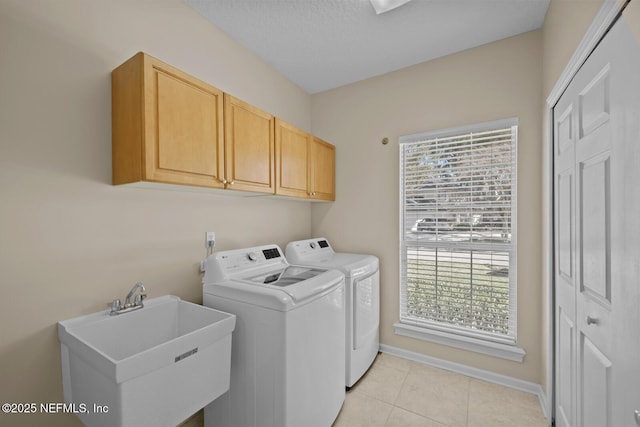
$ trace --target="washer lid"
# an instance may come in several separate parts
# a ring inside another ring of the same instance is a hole
[[[222,297],[280,311],[287,311],[308,303],[331,292],[344,285],[344,275],[338,270],[322,270],[305,267],[289,267],[245,278],[236,278],[226,281],[204,285],[203,290],[204,294]]]
[[[318,269],[309,267],[295,266],[289,266],[279,270],[260,274],[256,276],[248,278],[249,281],[261,284],[266,284],[274,286],[284,287],[293,285],[305,280],[307,280],[325,272],[327,269]]]

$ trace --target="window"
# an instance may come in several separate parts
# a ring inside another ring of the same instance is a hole
[[[517,119],[510,119],[471,127],[400,137],[400,190],[401,224],[400,322],[395,329],[418,331],[444,336],[448,339],[470,342],[486,342],[514,346],[516,339],[516,242],[515,229]]]

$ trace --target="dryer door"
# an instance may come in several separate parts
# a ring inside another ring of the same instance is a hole
[[[376,270],[373,274],[355,279],[353,289],[353,348],[355,351],[371,341],[371,336],[378,333],[379,321],[379,270]]]

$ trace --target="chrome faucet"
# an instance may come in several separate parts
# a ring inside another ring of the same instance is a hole
[[[137,290],[140,290],[142,293],[136,296],[135,300],[133,305],[137,305],[142,304],[142,299],[147,295],[143,293],[147,291],[146,290],[142,282],[137,282],[133,287],[127,295],[125,301],[125,307],[132,307],[131,299]]]
[[[111,307],[110,315],[116,315],[143,308],[143,301],[146,296],[146,290],[144,286],[141,282],[137,282],[133,287],[127,295],[125,299],[124,305],[121,304],[120,299],[116,299],[107,305]],[[137,290],[141,291],[136,295]]]

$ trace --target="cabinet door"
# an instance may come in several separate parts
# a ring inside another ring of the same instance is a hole
[[[224,100],[225,134],[225,178],[229,189],[261,192],[273,194],[275,192],[274,117],[225,93]]]
[[[310,184],[310,197],[314,199],[335,201],[335,147],[332,145],[314,136],[310,146],[309,178]]]
[[[307,167],[308,161],[311,136],[305,132],[294,127],[281,120],[276,119],[276,194],[289,196],[309,198],[308,171]]]
[[[144,93],[145,109],[145,180],[192,185],[202,185],[210,187],[222,187],[223,165],[223,146],[222,119],[223,95],[221,91],[152,58],[146,56]]]

